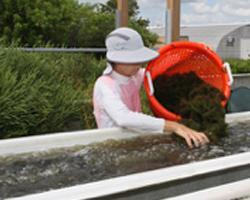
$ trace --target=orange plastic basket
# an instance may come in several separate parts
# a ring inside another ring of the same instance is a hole
[[[232,79],[231,72],[232,71],[226,69],[223,62],[217,54],[205,45],[199,43],[184,41],[179,42],[174,42],[170,44],[163,47],[159,50],[160,56],[156,59],[150,62],[147,67],[144,80],[144,84],[147,96],[149,100],[151,108],[153,112],[157,117],[161,117],[169,120],[178,121],[181,119],[181,116],[171,112],[162,106],[155,97],[153,93],[153,86],[152,82],[160,75],[165,74],[171,76],[177,73],[186,73],[192,71],[194,72],[202,79],[207,83],[219,89],[224,95],[227,98],[221,102],[223,107],[225,106],[230,96],[230,83]],[[229,75],[227,72],[229,71]]]

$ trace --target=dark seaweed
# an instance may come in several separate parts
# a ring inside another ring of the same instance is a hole
[[[178,74],[171,76],[162,75],[157,77],[154,82],[155,96],[160,103],[168,110],[182,117],[181,123],[182,123],[198,131],[201,131],[206,133],[211,141],[216,142],[219,140],[217,139],[227,135],[226,129],[227,125],[225,122],[225,110],[221,105],[221,101],[225,99],[224,95],[217,89],[206,83],[201,79],[193,72],[182,74]]]

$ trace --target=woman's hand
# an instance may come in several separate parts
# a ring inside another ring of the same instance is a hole
[[[183,137],[190,148],[193,148],[193,144],[196,146],[194,147],[198,147],[207,143],[209,143],[209,140],[205,134],[201,132],[198,132],[186,126],[176,122],[170,121],[166,121],[165,124],[164,130],[167,132],[175,133],[180,136]]]

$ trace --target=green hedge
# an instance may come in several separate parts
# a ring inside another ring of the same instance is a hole
[[[14,49],[0,49],[0,138],[5,138],[55,132],[71,130],[78,128],[87,129],[95,127],[92,111],[91,97],[93,85],[96,77],[100,75],[105,65],[105,61],[102,60],[98,61],[91,55],[59,53],[30,53],[24,52]]]
[[[235,59],[227,59],[224,61],[230,63],[231,69],[232,69],[232,73],[250,73],[250,60],[248,59],[249,60]]]

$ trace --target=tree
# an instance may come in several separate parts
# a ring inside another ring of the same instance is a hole
[[[117,8],[117,0],[108,0],[106,4],[102,4],[102,3],[97,4],[98,9],[102,12],[115,13],[115,12]],[[136,0],[128,0],[128,13],[130,17],[134,17],[138,15],[139,13],[139,8],[138,4]]]
[[[104,47],[106,35],[115,28],[115,18],[116,0],[110,0],[105,4],[92,5],[88,4],[79,4],[77,0],[0,0],[0,43],[7,46],[14,42],[16,45],[30,47],[48,45],[62,47]],[[139,31],[142,35],[146,45],[153,46],[157,39],[156,35],[148,31],[147,27],[150,21],[137,17],[140,8],[135,0],[129,0],[130,26]]]
[[[153,46],[157,43],[158,37],[155,33],[150,32],[147,28],[149,25],[150,21],[141,17],[138,17],[139,11],[139,6],[136,0],[128,0],[129,23],[129,27],[130,27],[136,30],[141,34],[144,41],[145,45],[152,47]],[[112,15],[114,15],[117,8],[117,0],[108,0],[106,4],[100,4],[102,3],[96,4],[96,7],[95,7],[98,12],[106,13]],[[110,32],[112,30],[111,28]]]
[[[0,35],[2,42],[8,45],[14,41],[18,44],[28,46],[40,45],[46,43],[50,43],[56,46],[62,46],[63,44],[67,44],[68,36],[71,29],[73,27],[77,24],[77,20],[75,16],[77,14],[78,6],[78,2],[74,0],[8,0],[0,0]]]
[[[78,22],[77,24],[71,32],[69,38],[69,46],[80,47],[104,47],[105,45],[105,39],[107,34],[115,28],[115,20],[114,15],[107,13],[100,12],[96,11],[95,6],[94,7],[87,4],[83,4],[79,10],[78,13]]]
[[[147,28],[148,25],[146,25],[150,23],[148,22],[150,21],[139,18],[138,20],[130,20],[129,24],[129,28],[130,27],[134,29],[140,33],[144,42],[145,45],[151,47],[153,47],[157,42],[158,38],[157,34],[150,32]]]

